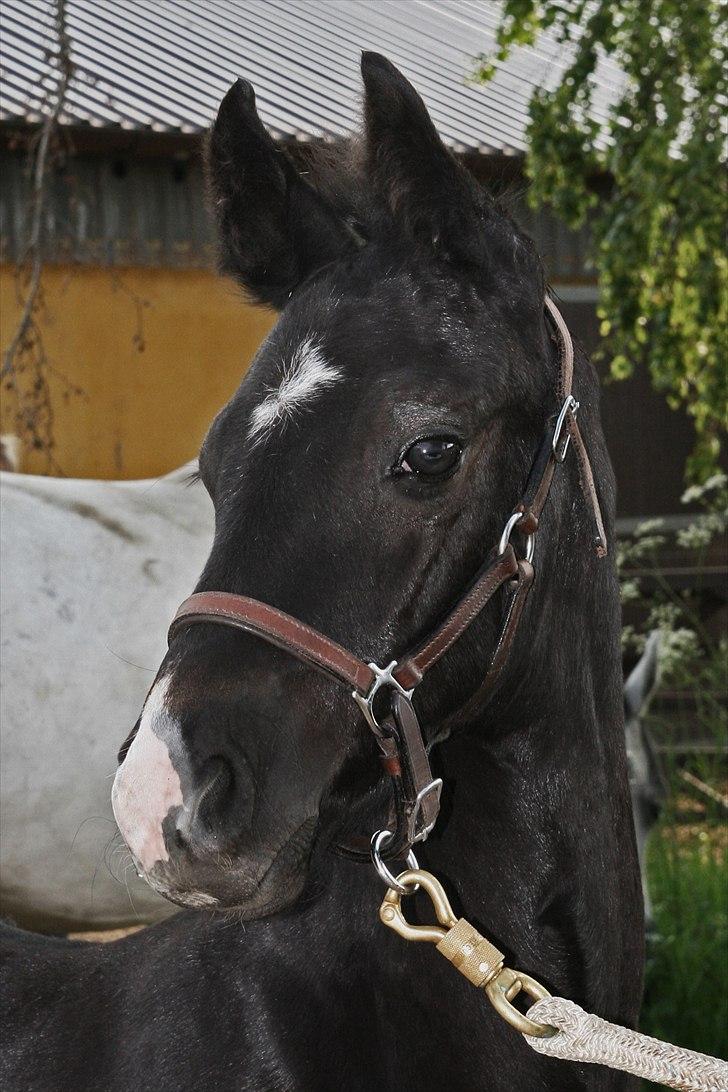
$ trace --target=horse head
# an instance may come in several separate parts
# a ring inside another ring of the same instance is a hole
[[[547,419],[558,410],[555,393],[558,358],[544,310],[544,277],[533,247],[443,145],[419,95],[386,58],[365,53],[362,62],[365,99],[363,136],[346,148],[300,170],[258,120],[252,86],[239,79],[222,102],[209,142],[208,166],[225,272],[235,277],[252,298],[281,312],[236,393],[215,418],[200,451],[199,472],[215,506],[215,541],[196,590],[218,589],[256,598],[318,629],[366,661],[389,662],[421,639],[462,591],[499,533],[523,486]],[[243,916],[258,917],[294,903],[306,887],[316,855],[356,829],[371,830],[387,793],[374,742],[348,692],[306,665],[250,634],[202,623],[175,634],[117,773],[113,793],[115,817],[140,870],[153,886],[181,905],[235,907]],[[466,708],[482,677],[484,652],[497,640],[496,616],[486,611],[424,682],[416,703],[430,743],[452,729],[452,710]],[[577,467],[571,464],[556,487],[545,519],[554,555],[589,544],[588,513],[576,498]],[[594,375],[580,361],[578,391],[600,453]]]

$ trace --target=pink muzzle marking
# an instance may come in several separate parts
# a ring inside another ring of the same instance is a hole
[[[183,806],[183,795],[179,776],[172,763],[167,744],[154,732],[154,724],[169,718],[164,706],[169,679],[165,678],[156,684],[150,693],[144,708],[139,729],[122,764],[117,771],[112,790],[112,808],[119,829],[128,847],[146,873],[158,862],[168,861],[169,855],[164,840],[162,825],[171,808]]]

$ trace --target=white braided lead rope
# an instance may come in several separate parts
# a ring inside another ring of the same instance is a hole
[[[527,1014],[530,1020],[558,1028],[560,1033],[548,1038],[523,1035],[530,1046],[539,1053],[566,1060],[600,1064],[685,1092],[728,1092],[728,1063],[713,1057],[670,1045],[643,1034],[613,1024],[586,1012],[573,1002],[559,997],[548,997],[531,1006]]]

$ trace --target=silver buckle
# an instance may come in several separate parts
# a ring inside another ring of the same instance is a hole
[[[425,841],[435,826],[438,818],[443,782],[441,778],[435,778],[418,792],[410,821],[410,830],[415,831],[424,800],[433,792],[437,795],[437,809],[434,820],[412,837],[412,844]]]
[[[580,403],[576,401],[571,394],[565,400],[559,412],[556,423],[552,443],[552,450],[555,458],[558,463],[563,463],[569,447],[571,439],[571,434],[567,435],[566,441],[560,453],[558,449],[563,429],[567,415],[570,411],[575,418],[579,408]]]
[[[373,711],[373,701],[378,691],[383,687],[390,687],[404,696],[407,700],[411,700],[414,689],[405,690],[393,676],[394,669],[398,666],[395,659],[383,669],[375,663],[367,664],[375,676],[367,695],[362,695],[356,690],[352,691],[352,696],[358,705],[372,730],[378,735],[382,736],[382,728],[377,721]]]

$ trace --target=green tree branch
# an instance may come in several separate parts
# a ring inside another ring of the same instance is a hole
[[[627,378],[636,367],[648,367],[654,387],[664,393],[671,408],[685,408],[695,423],[696,443],[686,469],[690,480],[703,481],[715,470],[725,430],[728,395],[726,324],[728,317],[728,266],[724,246],[726,197],[721,120],[726,104],[724,7],[720,0],[575,0],[543,3],[538,0],[504,0],[495,58],[479,58],[478,78],[488,80],[494,72],[493,60],[504,60],[515,46],[532,44],[540,32],[549,29],[571,57],[558,87],[536,90],[531,100],[526,169],[531,182],[530,200],[533,205],[548,204],[573,228],[590,216],[600,288],[599,313],[604,341],[601,351],[616,378]],[[598,63],[609,56],[625,74],[604,126],[596,122],[593,107]],[[595,181],[610,179],[608,192],[597,199]]]

